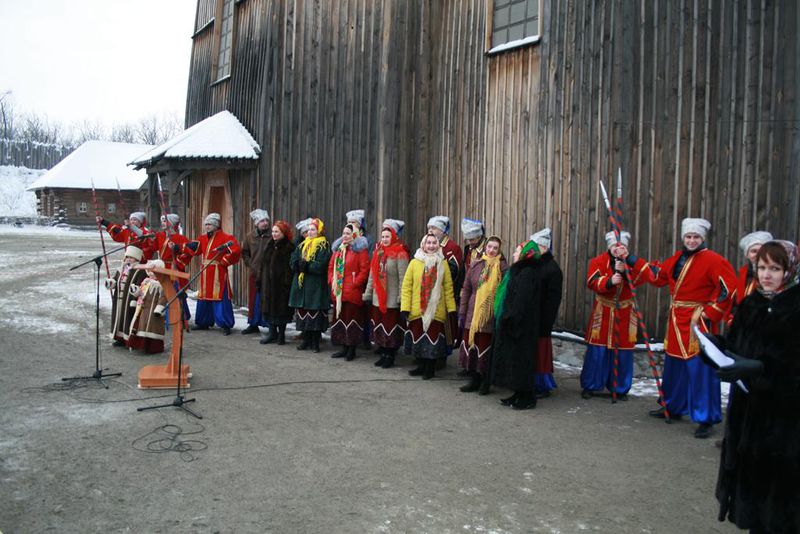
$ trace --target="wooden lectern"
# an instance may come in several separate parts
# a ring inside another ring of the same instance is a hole
[[[189,274],[181,271],[161,268],[147,269],[155,274],[169,303],[169,326],[172,333],[172,343],[170,356],[167,365],[149,365],[144,367],[139,371],[138,386],[141,389],[151,388],[162,389],[178,387],[178,372],[183,336],[181,301],[175,298],[176,291],[173,285],[173,278],[190,279]],[[191,375],[188,364],[182,364],[180,368],[180,388],[190,388],[188,379]],[[135,265],[135,269],[146,269],[146,264]]]

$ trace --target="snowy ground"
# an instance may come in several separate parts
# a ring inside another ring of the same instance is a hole
[[[294,346],[258,345],[256,336],[222,336],[218,330],[187,334],[184,353],[192,369],[191,408],[205,416],[199,421],[172,407],[138,413],[135,408],[172,401],[175,392],[136,389],[136,374],[143,365],[165,362],[165,355],[149,356],[112,348],[104,337],[101,348],[102,366],[124,373],[104,389],[94,382],[62,383],[59,377],[90,373],[94,368],[94,265],[67,271],[97,253],[100,246],[95,232],[0,228],[0,406],[0,532],[413,532],[734,532],[730,526],[717,522],[713,491],[718,461],[714,440],[694,440],[687,421],[666,425],[645,415],[654,405],[654,390],[641,380],[632,399],[612,405],[607,397],[581,400],[576,366],[557,365],[558,391],[532,411],[516,412],[497,403],[504,390],[485,397],[461,393],[452,366],[429,382],[408,378],[409,359],[401,358],[397,369],[375,369],[373,356],[362,350],[354,363],[330,359],[327,343],[320,355],[297,351]],[[103,333],[109,309],[108,293],[100,288]],[[236,329],[242,329],[246,320],[239,314]]]

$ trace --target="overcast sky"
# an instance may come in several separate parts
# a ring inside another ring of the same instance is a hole
[[[85,120],[98,120],[108,125],[166,112],[175,112],[182,120],[184,113],[196,0],[0,0],[0,96],[8,90],[18,112],[33,111],[44,113],[50,118],[67,123]]]

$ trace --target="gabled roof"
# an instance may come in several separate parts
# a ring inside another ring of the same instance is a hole
[[[162,159],[240,159],[257,160],[261,152],[259,145],[237,118],[230,111],[224,110],[192,126],[173,138],[134,159],[129,163],[137,168],[148,166]]]
[[[91,189],[93,180],[96,189],[117,189],[117,182],[121,190],[138,190],[147,178],[146,172],[142,170],[134,170],[127,165],[131,158],[151,148],[153,145],[100,141],[87,141],[71,153],[54,167],[46,172],[29,186],[28,191],[46,188],[64,188]]]

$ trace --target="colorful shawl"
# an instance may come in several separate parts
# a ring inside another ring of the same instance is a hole
[[[307,238],[303,241],[301,249],[301,257],[304,261],[309,262],[314,258],[317,253],[327,245],[327,239],[323,236],[319,236],[311,239]],[[301,272],[298,276],[298,286],[303,287],[304,275],[305,273]]]
[[[341,313],[342,294],[345,269],[345,262],[348,245],[341,242],[335,254],[334,259],[333,279],[332,282],[334,295],[336,303],[336,316],[339,317]]]
[[[400,257],[407,257],[408,255],[405,245],[399,239],[396,233],[393,229],[387,227],[383,230],[388,230],[392,236],[391,242],[387,247],[379,243],[372,257],[370,265],[370,272],[373,282],[373,288],[378,298],[379,309],[382,313],[386,313],[387,309],[387,293],[388,281],[386,269],[386,263],[388,259],[396,259]]]
[[[433,320],[441,295],[444,274],[444,270],[448,268],[447,265],[441,265],[445,260],[443,255],[440,250],[434,253],[425,253],[421,248],[416,251],[414,258],[423,263],[424,267],[421,283],[420,296],[420,307],[422,314],[423,330],[427,332],[428,328]]]
[[[499,254],[494,257],[487,256],[484,252],[481,259],[485,262],[479,278],[473,311],[472,321],[469,327],[469,336],[468,343],[470,347],[474,345],[474,336],[481,326],[492,320],[494,311],[494,303],[496,290],[501,282],[502,276],[500,265],[501,263],[501,257]]]

